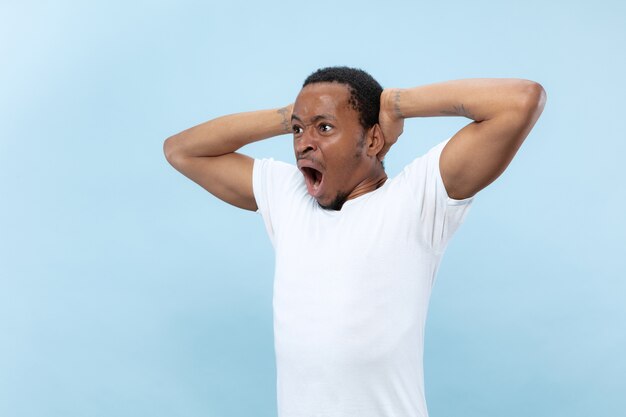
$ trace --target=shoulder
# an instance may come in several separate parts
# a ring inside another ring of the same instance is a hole
[[[282,204],[296,197],[301,197],[307,195],[306,186],[303,175],[295,165],[280,161],[277,161],[272,158],[254,159],[253,172],[253,189],[257,202],[265,200],[269,204],[275,203]]]
[[[472,197],[460,200],[453,199],[448,194],[442,178],[440,164],[441,155],[451,138],[449,138],[431,147],[429,150],[406,165],[396,178],[399,183],[404,184],[407,189],[421,201],[424,199],[431,199],[447,205],[455,205],[468,203],[472,201]]]
[[[271,158],[263,158],[261,159],[254,159],[253,172],[253,181],[262,182],[269,184],[285,184],[296,185],[300,182],[304,183],[302,175],[296,166],[282,161],[278,161]]]
[[[311,204],[310,197],[307,192],[303,176],[296,166],[280,161],[275,161],[272,157],[263,159],[255,159],[253,167],[253,191],[258,208],[257,212],[262,214],[270,240],[275,245],[276,235],[288,225],[295,212],[299,212]]]
[[[428,151],[409,162],[394,179],[400,182],[406,182],[413,183],[416,185],[425,181],[435,181],[439,174],[439,159],[444,148],[450,139],[449,138],[431,147]]]

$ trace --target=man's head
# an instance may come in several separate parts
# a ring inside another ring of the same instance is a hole
[[[292,125],[294,133],[294,149],[299,168],[304,175],[308,191],[318,202],[324,208],[339,210],[346,200],[376,189],[386,177],[382,163],[376,156],[385,143],[378,122],[382,87],[368,74],[361,70],[344,67],[331,67],[318,70],[307,78],[294,104],[292,115]]]
[[[350,95],[349,103],[352,107],[359,115],[359,120],[362,127],[367,130],[377,123],[380,111],[380,97],[383,90],[382,86],[369,74],[363,70],[343,66],[339,67],[328,67],[319,69],[307,77],[303,84],[303,88],[312,83],[332,82],[347,85]]]

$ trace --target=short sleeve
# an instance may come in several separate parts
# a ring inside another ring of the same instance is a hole
[[[279,227],[281,218],[284,217],[285,208],[290,206],[290,200],[293,196],[300,182],[302,182],[302,177],[298,170],[295,166],[280,161],[276,161],[273,158],[255,159],[253,167],[253,191],[257,206],[257,213],[261,214],[269,237],[274,247],[277,228]]]
[[[435,252],[442,253],[452,236],[463,222],[474,200],[474,196],[461,200],[452,199],[447,193],[441,175],[439,164],[441,152],[450,139],[447,139],[432,148],[425,154],[415,160],[405,167],[401,175],[413,194],[416,200],[419,219],[419,232],[425,244]]]

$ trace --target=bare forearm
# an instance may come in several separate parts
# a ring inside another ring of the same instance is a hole
[[[445,116],[463,116],[478,122],[491,119],[500,113],[526,105],[529,97],[537,88],[538,84],[529,80],[505,78],[476,78],[442,82],[404,89],[390,89],[386,92],[387,108],[398,118]]]
[[[292,105],[281,108],[240,113],[223,116],[203,123],[185,130],[167,139],[164,144],[164,149],[168,158],[175,154],[189,157],[218,156],[234,152],[247,144],[282,134],[291,133],[291,125],[290,120]]]

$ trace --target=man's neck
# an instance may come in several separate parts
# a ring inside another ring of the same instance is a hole
[[[388,178],[384,170],[381,170],[372,176],[370,176],[365,179],[358,184],[347,197],[346,201],[353,199],[375,190],[382,186]]]

